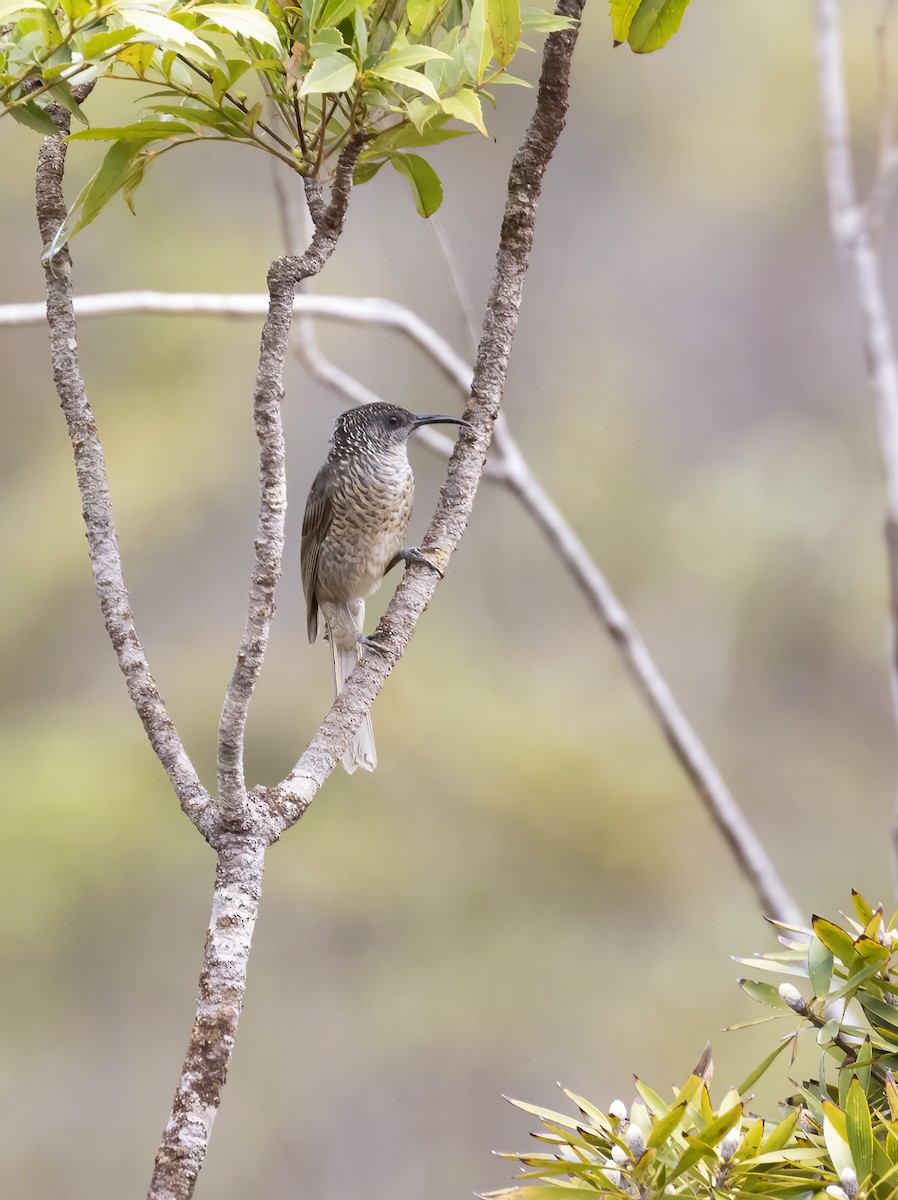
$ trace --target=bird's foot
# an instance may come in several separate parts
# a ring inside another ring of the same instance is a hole
[[[424,550],[419,547],[410,547],[398,551],[396,557],[397,561],[401,561],[408,565],[415,563],[427,566],[437,574],[441,580],[445,577],[442,570],[427,554]]]
[[[387,646],[373,635],[359,634],[357,641],[366,651],[369,650],[383,654],[388,652]]]

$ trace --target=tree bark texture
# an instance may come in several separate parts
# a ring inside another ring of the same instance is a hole
[[[172,1109],[155,1161],[147,1200],[184,1200],[192,1194],[204,1158],[232,1054],[245,990],[250,948],[259,904],[266,842],[237,836],[224,839],[219,849],[212,908],[199,982],[196,1015]]]
[[[182,808],[197,828],[209,837],[210,799],[190,760],[164,704],[137,632],[123,575],[103,451],[79,366],[76,322],[74,317],[70,253],[65,246],[46,265],[46,294],[53,376],[71,441],[93,575],[104,621],[130,696],[152,746],[168,776]],[[62,186],[67,145],[59,138],[45,138],[40,149],[36,177],[36,210],[43,244],[48,247],[65,219],[66,209]],[[70,118],[66,110],[53,111],[62,135],[68,132]]]

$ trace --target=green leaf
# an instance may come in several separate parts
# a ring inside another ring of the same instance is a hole
[[[481,102],[476,93],[469,88],[465,88],[453,96],[444,98],[442,102],[443,108],[448,115],[477,128],[484,136],[488,136],[483,120]]]
[[[839,1176],[847,1169],[857,1170],[848,1143],[846,1116],[844,1112],[830,1101],[824,1100],[823,1104],[824,1118],[824,1139],[832,1161]]]
[[[181,50],[189,50],[203,59],[214,63],[216,58],[213,50],[197,36],[177,21],[173,20],[154,11],[148,11],[139,4],[129,1],[118,6],[118,11],[125,13],[128,22],[135,27],[156,45],[164,49],[176,47]]]
[[[443,197],[442,187],[438,176],[429,163],[421,157],[413,154],[391,154],[390,160],[394,168],[407,178],[414,194],[417,210],[422,217],[429,217],[439,208]]]
[[[634,53],[649,53],[662,48],[678,30],[689,0],[642,0],[629,25],[627,40]]]
[[[780,995],[778,989],[770,984],[741,978],[737,980],[739,987],[749,996],[758,1002],[774,1008],[785,1009],[789,1007]]]
[[[376,161],[370,160],[363,160],[358,162],[355,167],[353,175],[353,181],[355,185],[360,185],[371,180],[379,171],[386,162],[386,157]]]
[[[797,1107],[782,1121],[778,1123],[760,1146],[760,1153],[770,1153],[781,1150],[791,1139],[800,1117],[800,1111]]]
[[[353,14],[358,4],[358,0],[328,0],[322,10],[318,25],[322,30],[326,27],[332,27],[338,25],[347,17]],[[363,0],[363,9],[370,7],[370,0]]]
[[[47,12],[48,6],[40,0],[0,0],[0,23],[5,23],[11,16],[28,11],[34,11]]]
[[[445,128],[441,126],[449,117],[442,115],[429,122],[420,133],[412,124],[403,125],[392,131],[387,131],[371,141],[368,146],[373,149],[387,148],[392,149],[418,148],[437,144],[458,137],[468,136],[471,131]]]
[[[868,1102],[863,1088],[857,1078],[853,1078],[849,1087],[846,1108],[846,1117],[847,1137],[859,1182],[862,1184],[872,1171],[873,1149],[873,1130]]]
[[[619,45],[627,41],[632,21],[643,0],[610,0],[610,13],[612,25],[612,32],[615,45]]]
[[[69,232],[63,235],[64,225],[54,240],[54,247],[67,237],[71,237],[91,223],[110,199],[125,186],[134,170],[134,159],[140,148],[139,142],[121,140],[114,143],[107,152],[100,167],[81,193],[72,211],[77,217]]]
[[[524,29],[540,33],[547,33],[565,30],[573,27],[576,23],[573,19],[535,7],[521,7],[521,13],[522,25]]]
[[[97,127],[75,132],[68,137],[69,141],[94,141],[147,142],[172,137],[194,134],[195,130],[183,121],[156,121],[148,120],[120,127]]]
[[[368,52],[368,32],[363,10],[360,5],[356,4],[354,12],[354,17],[355,39],[360,63],[364,65]]]
[[[754,1085],[766,1072],[776,1059],[786,1048],[792,1040],[791,1034],[779,1045],[765,1057],[762,1061],[742,1082],[738,1088],[740,1095],[745,1096]]]
[[[119,45],[124,46],[138,31],[134,25],[121,29],[107,30],[93,34],[85,39],[82,45],[82,52],[85,60],[93,59]]]
[[[356,81],[356,65],[341,53],[335,53],[316,60],[305,78],[299,91],[300,96],[316,94],[328,94],[344,92],[350,89]]]
[[[645,1084],[638,1077],[634,1076],[634,1085],[650,1113],[656,1117],[666,1116],[671,1110],[671,1106],[664,1101],[659,1095]]]
[[[548,1120],[576,1132],[579,1123],[576,1119],[545,1107],[538,1106],[506,1096],[502,1096],[506,1101],[523,1111],[544,1121]]]
[[[384,67],[414,67],[426,62],[436,60],[447,60],[452,56],[442,51],[426,45],[409,45],[388,51],[374,66],[374,70],[378,72]]]
[[[854,939],[842,928],[823,918],[814,915],[812,922],[814,932],[822,943],[828,949],[846,966],[850,966],[855,956]]]
[[[874,913],[872,908],[860,893],[852,888],[852,901],[856,912],[861,922],[865,926],[873,919]]]
[[[815,936],[811,941],[808,948],[808,972],[813,991],[814,997],[823,997],[828,994],[832,978],[834,963],[833,953]]]
[[[409,87],[426,95],[434,101],[439,102],[440,98],[432,84],[424,74],[399,66],[380,66],[371,69],[370,74],[375,77],[385,79]]]
[[[32,100],[12,105],[8,110],[9,114],[16,122],[45,136],[56,136],[59,131],[49,115]]]
[[[856,1061],[854,1065],[854,1073],[865,1093],[869,1087],[872,1072],[873,1050],[870,1038],[866,1037],[858,1050]]]
[[[279,51],[281,47],[278,31],[268,16],[259,10],[244,3],[209,3],[197,5],[192,11],[201,14],[212,24],[232,34],[248,38],[269,46]]]
[[[408,18],[411,32],[416,36],[421,36],[442,6],[441,0],[409,0],[405,10]]]
[[[487,0],[487,20],[492,42],[493,53],[498,64],[503,68],[510,63],[516,52],[522,36],[522,24],[519,0]]]
[[[675,1130],[680,1126],[688,1108],[688,1103],[684,1102],[674,1108],[654,1124],[646,1142],[647,1148],[657,1148],[664,1144]]]
[[[467,33],[460,44],[465,68],[473,81],[478,83],[482,81],[492,55],[492,45],[490,33],[486,18],[486,0],[473,0],[469,20]]]

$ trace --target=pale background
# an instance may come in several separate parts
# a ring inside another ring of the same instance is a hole
[[[737,990],[730,956],[771,945],[752,898],[576,588],[509,496],[485,485],[466,538],[408,653],[374,709],[382,764],[373,778],[334,776],[303,821],[271,852],[237,1051],[197,1195],[218,1200],[418,1196],[447,1200],[505,1184],[512,1170],[489,1152],[524,1145],[529,1124],[499,1093],[556,1104],[556,1078],[601,1104],[630,1096],[632,1071],[661,1087],[685,1074],[712,1038],[721,1089],[744,1075],[774,1035],[719,1031],[759,1013]],[[809,5],[734,0],[691,5],[679,36],[663,53],[642,59],[612,47],[604,4],[587,9],[566,135],[547,179],[506,404],[525,451],[611,579],[803,907],[835,916],[853,885],[890,903],[889,832],[895,789],[896,742],[888,693],[880,467],[855,314],[841,284],[826,226]],[[180,813],[128,704],[93,596],[68,443],[49,377],[45,331],[2,331],[0,734],[0,1194],[21,1200],[110,1200],[142,1195],[189,1034],[214,858]],[[133,316],[83,325],[83,366],[105,445],[133,607],[162,690],[204,779],[211,780],[217,715],[241,628],[255,519],[257,469],[250,406],[259,324]],[[118,200],[75,244],[78,289],[262,290],[268,261],[281,250],[267,162],[239,148],[167,155],[139,193],[136,221]],[[294,363],[288,372],[289,548],[271,649],[251,719],[250,781],[275,782],[295,760],[329,704],[326,651],[306,646],[297,556],[303,502],[337,407]],[[386,170],[354,195],[345,237],[317,290],[389,297],[413,306],[465,351],[464,333],[432,237],[396,175]],[[447,187],[443,217],[479,310],[489,284],[508,167],[534,96],[508,87],[491,122],[496,143],[471,136],[431,155]],[[42,296],[31,198],[35,136],[4,121],[0,133],[0,303]],[[328,328],[321,339],[334,358],[388,398],[420,411],[457,410],[458,399],[421,356],[387,333]],[[845,5],[859,169],[868,178],[875,127],[874,3]],[[443,467],[417,447],[418,531],[432,508]],[[98,151],[72,152],[71,196]],[[885,242],[887,275],[898,276],[895,238]]]

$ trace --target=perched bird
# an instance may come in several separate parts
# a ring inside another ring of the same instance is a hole
[[[315,478],[307,500],[302,530],[301,563],[309,639],[313,644],[318,634],[318,612],[323,616],[333,658],[334,690],[337,696],[369,641],[363,633],[365,598],[377,590],[386,572],[399,562],[423,562],[433,566],[419,548],[403,548],[413,504],[414,480],[407,453],[407,440],[414,430],[426,424],[449,423],[471,427],[466,421],[451,416],[417,416],[398,406],[378,402],[350,409],[337,418],[325,464]],[[370,716],[366,717],[342,759],[346,771],[374,770],[377,761]]]

